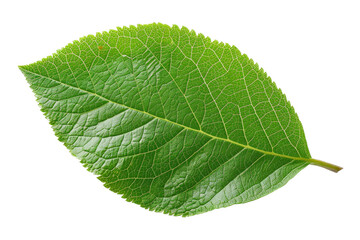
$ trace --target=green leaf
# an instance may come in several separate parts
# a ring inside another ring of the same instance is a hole
[[[33,64],[20,67],[35,94],[40,105],[59,139],[84,165],[88,170],[98,175],[106,187],[145,208],[174,215],[188,216],[231,205],[255,200],[279,188],[309,164],[315,164],[338,172],[340,167],[311,158],[301,123],[297,115],[285,96],[258,65],[235,47],[214,41],[186,28],[171,27],[161,24],[149,24],[122,28],[85,37],[68,45],[53,55]]]

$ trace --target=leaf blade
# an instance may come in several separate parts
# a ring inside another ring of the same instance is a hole
[[[55,132],[75,156],[81,159],[85,166],[99,177],[112,191],[122,194],[127,199],[150,209],[176,215],[191,215],[204,212],[215,208],[257,199],[282,186],[298,172],[309,164],[311,158],[300,121],[285,97],[261,69],[234,47],[214,42],[185,28],[171,27],[160,24],[153,24],[120,29],[84,38],[69,45],[54,55],[40,62],[20,68],[37,96],[42,109],[50,120]],[[231,194],[238,195],[230,201],[225,201]],[[250,182],[249,187],[244,183],[244,179]],[[288,117],[278,118],[288,112]],[[261,175],[254,176],[260,170]],[[233,114],[237,107],[238,114]]]

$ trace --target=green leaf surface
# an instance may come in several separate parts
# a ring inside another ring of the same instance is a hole
[[[231,205],[255,200],[281,187],[310,163],[338,171],[339,167],[311,158],[299,118],[285,96],[258,65],[235,47],[215,41],[187,29],[158,24],[127,27],[87,36],[66,46],[53,55],[36,63],[20,67],[35,94],[40,105],[59,139],[83,164],[90,171],[97,174],[106,187],[145,208],[174,215],[188,216]]]

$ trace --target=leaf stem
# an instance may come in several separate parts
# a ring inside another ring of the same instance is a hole
[[[343,169],[342,167],[326,162],[319,160],[311,158],[306,161],[313,165],[319,166],[327,169],[336,173]]]

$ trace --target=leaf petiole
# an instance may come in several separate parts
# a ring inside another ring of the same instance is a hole
[[[307,161],[308,162],[313,165],[314,165],[325,168],[336,173],[343,169],[342,167],[326,162],[319,160],[311,158],[305,161]]]

